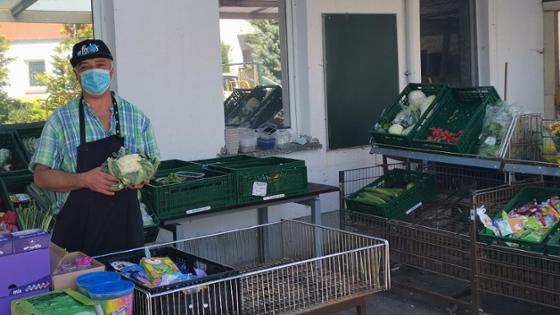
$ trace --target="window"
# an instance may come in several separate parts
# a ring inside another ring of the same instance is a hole
[[[35,1],[19,1],[17,5],[10,2],[0,2],[0,9],[4,14],[0,16],[0,90],[0,124],[12,124],[46,120],[55,109],[66,103],[80,91],[79,86],[68,59],[73,44],[80,40],[93,37],[91,5],[91,0],[56,1],[48,0],[39,0]]]
[[[421,61],[422,83],[442,83],[459,86],[476,84],[477,78],[475,58],[476,52],[474,42],[474,26],[472,22],[475,8],[471,0],[420,0],[421,52]]]
[[[42,86],[44,85],[38,79],[37,75],[45,73],[45,62],[46,61],[43,60],[39,61],[30,61],[28,62],[29,84],[31,87]]]
[[[220,0],[220,31],[221,43],[223,88],[225,121],[226,126],[237,126],[255,129],[273,125],[277,128],[285,128],[290,126],[286,59],[285,42],[285,3],[281,0]]]

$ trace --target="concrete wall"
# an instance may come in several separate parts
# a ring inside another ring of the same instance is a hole
[[[544,113],[543,45],[543,8],[540,0],[477,0],[478,14],[477,18],[479,29],[479,43],[480,83],[494,85],[502,97],[504,96],[505,69],[505,63],[508,62],[507,94],[507,101],[521,106],[527,112]]]
[[[152,119],[158,143],[164,159],[177,158],[188,160],[215,156],[224,144],[223,101],[221,91],[221,63],[218,15],[218,1],[188,0],[168,0],[164,2],[144,0],[121,0],[113,2],[116,61],[118,69],[118,92],[123,96],[139,106]]]

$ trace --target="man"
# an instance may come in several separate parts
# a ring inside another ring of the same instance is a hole
[[[102,172],[101,167],[102,163],[122,146],[133,152],[144,152],[149,158],[160,158],[150,121],[138,108],[113,93],[110,88],[113,71],[113,59],[110,51],[102,40],[85,40],[74,45],[70,61],[82,90],[82,94],[54,112],[45,124],[37,149],[30,163],[36,185],[44,189],[57,192],[57,203],[54,208],[56,220],[52,238],[53,242],[69,251],[82,251],[91,256],[143,246],[143,225],[137,197],[137,189],[142,185],[115,192],[110,187],[118,181],[114,176]]]

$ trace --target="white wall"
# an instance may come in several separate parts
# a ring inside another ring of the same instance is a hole
[[[10,43],[10,48],[6,53],[6,57],[15,59],[8,65],[8,79],[9,85],[3,89],[11,98],[32,97],[46,97],[46,87],[31,87],[30,84],[28,62],[45,60],[45,70],[52,73],[51,57],[54,53],[54,48],[60,43],[57,41],[15,41]]]
[[[544,113],[543,49],[543,10],[541,0],[483,0],[477,2],[478,7],[479,41],[480,83],[494,85],[502,97],[504,96],[504,73],[505,63],[508,62],[507,95],[507,101],[523,107],[528,112]]]
[[[168,0],[164,2],[147,0],[121,0],[113,2],[114,11],[116,61],[118,69],[118,93],[136,104],[152,119],[158,143],[163,159],[178,158],[187,160],[215,156],[224,144],[223,101],[221,91],[221,62],[219,32],[218,1]]]

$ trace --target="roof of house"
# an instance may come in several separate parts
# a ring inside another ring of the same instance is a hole
[[[0,34],[5,37],[10,41],[27,40],[40,40],[61,39],[67,37],[62,32],[63,24],[45,23],[33,23],[11,22],[0,22]]]

